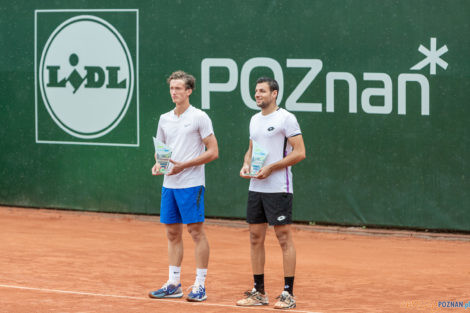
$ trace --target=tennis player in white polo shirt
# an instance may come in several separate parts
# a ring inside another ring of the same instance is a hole
[[[274,79],[267,77],[262,77],[257,80],[255,92],[256,105],[262,110],[251,118],[249,129],[250,135],[249,148],[245,155],[243,165],[240,171],[240,177],[251,179],[249,189],[247,209],[247,221],[250,233],[251,259],[254,283],[254,289],[245,293],[245,298],[238,301],[237,305],[248,306],[268,305],[269,301],[264,288],[264,272],[265,254],[264,243],[268,224],[273,226],[283,254],[284,288],[273,308],[280,309],[291,309],[296,307],[296,303],[293,293],[293,289],[296,261],[296,253],[291,231],[293,190],[291,166],[299,162],[305,158],[305,147],[299,124],[295,116],[286,110],[277,106],[276,102],[279,89],[278,83]],[[253,147],[253,141],[260,145],[268,153],[264,165],[254,178],[249,176]]]
[[[172,149],[170,172],[164,176],[162,191],[160,214],[160,222],[165,224],[168,241],[169,273],[169,279],[160,289],[149,293],[150,298],[181,298],[183,294],[180,280],[181,266],[183,255],[183,243],[182,238],[183,224],[187,224],[187,229],[195,243],[196,277],[192,290],[187,297],[187,301],[203,301],[207,299],[205,287],[205,283],[209,258],[209,245],[203,228],[204,216],[205,164],[218,158],[218,145],[213,129],[211,120],[206,113],[190,105],[189,98],[195,87],[195,77],[182,71],[175,71],[168,79],[172,101],[175,105],[174,109],[160,116],[156,138]],[[160,166],[157,161],[152,170],[152,175],[160,175]]]

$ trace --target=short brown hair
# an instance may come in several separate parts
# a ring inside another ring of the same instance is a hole
[[[174,72],[168,77],[167,82],[169,85],[171,81],[171,80],[180,79],[184,81],[186,89],[189,89],[194,90],[195,88],[195,81],[196,81],[195,77],[181,70],[179,70]]]
[[[259,78],[258,79],[256,82],[257,84],[266,82],[267,83],[269,87],[271,92],[275,90],[279,92],[279,86],[277,81],[272,78],[264,76]]]

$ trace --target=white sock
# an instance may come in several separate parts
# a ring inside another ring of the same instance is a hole
[[[200,285],[204,287],[205,285],[205,281],[207,274],[207,269],[201,269],[197,268],[196,274],[196,278],[195,285]]]
[[[181,267],[173,266],[170,265],[169,268],[169,281],[174,284],[177,285],[180,283],[180,279]]]

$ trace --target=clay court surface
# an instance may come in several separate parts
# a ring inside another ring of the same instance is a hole
[[[252,288],[252,278],[249,260],[248,229],[243,222],[208,220],[206,229],[211,247],[211,256],[207,284],[208,300],[202,303],[189,303],[183,299],[171,300],[155,300],[147,297],[148,291],[158,289],[167,279],[167,246],[163,228],[156,217],[0,207],[0,312],[123,312],[276,312],[272,307],[283,286],[281,252],[271,228],[268,234],[266,244],[267,263],[265,272],[267,293],[270,297],[270,307],[242,308],[234,305],[244,291]],[[294,290],[298,307],[291,312],[470,312],[463,308],[437,308],[438,301],[470,301],[470,236],[406,232],[357,230],[349,228],[295,226],[294,236],[297,250],[297,271]],[[195,266],[192,243],[189,234],[184,233],[185,255],[182,267],[182,288],[188,288],[194,280]]]

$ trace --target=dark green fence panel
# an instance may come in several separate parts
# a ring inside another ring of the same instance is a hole
[[[255,78],[261,75],[273,75],[281,82],[282,98],[279,104],[296,114],[301,126],[307,149],[307,159],[294,167],[294,217],[296,221],[461,230],[470,230],[469,164],[470,70],[470,3],[466,1],[339,1],[109,1],[16,1],[3,4],[0,10],[0,166],[0,204],[8,205],[151,214],[159,214],[161,178],[152,177],[153,151],[152,137],[156,131],[159,115],[173,108],[165,79],[173,70],[182,69],[197,76],[197,88],[191,98],[192,105],[205,110],[212,119],[220,150],[220,158],[206,167],[207,185],[206,206],[207,216],[244,217],[248,183],[238,175],[247,146],[249,119],[255,112],[252,101]]]

